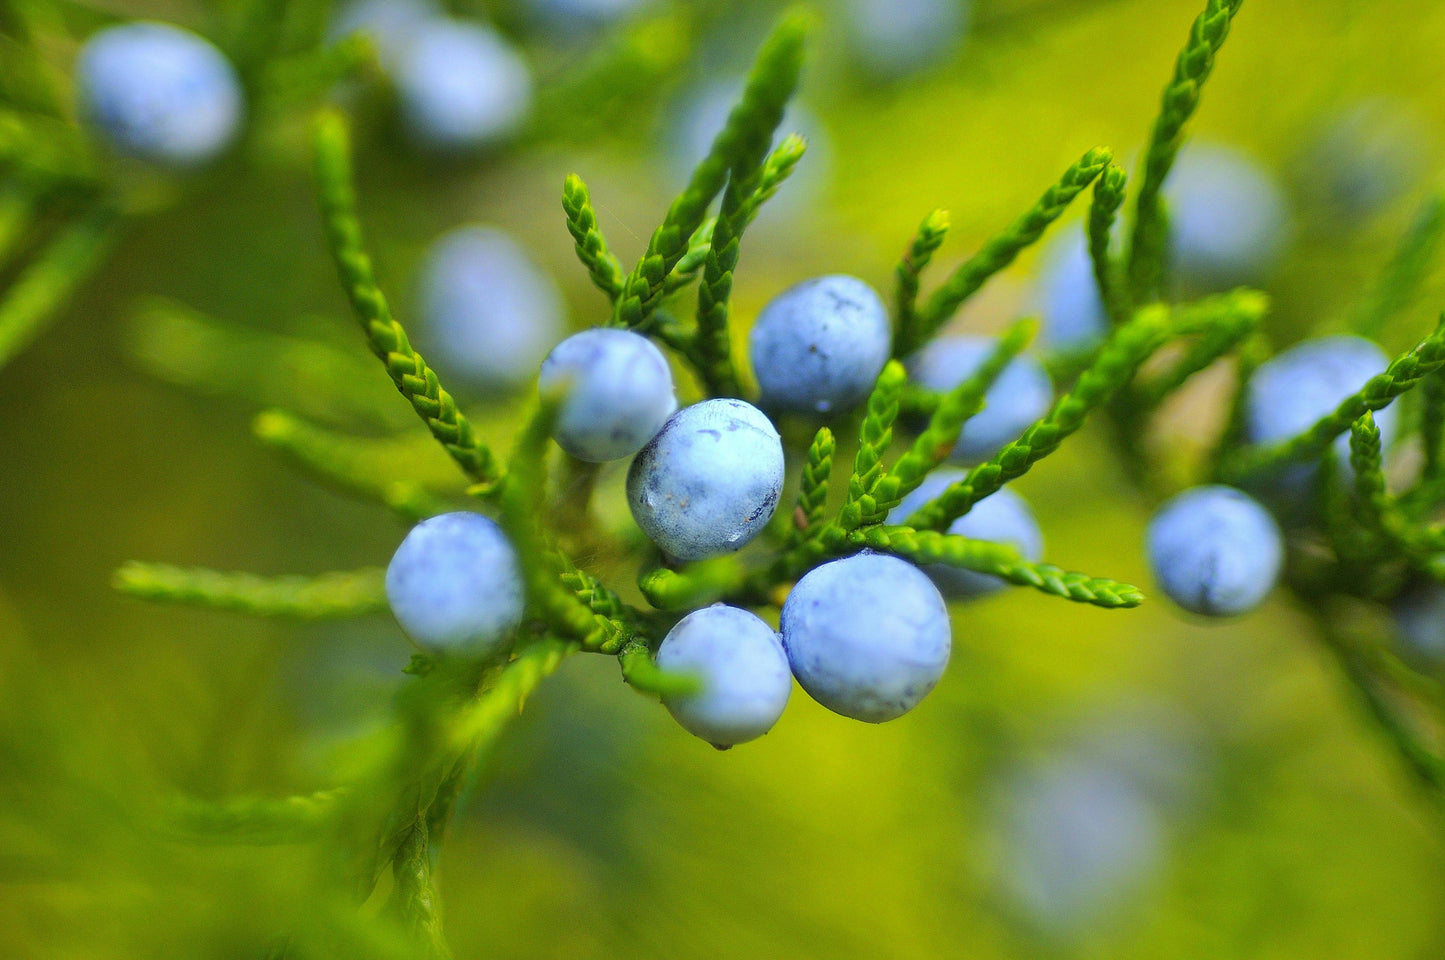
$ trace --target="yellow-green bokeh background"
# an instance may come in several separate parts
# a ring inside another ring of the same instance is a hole
[[[797,690],[782,723],[765,739],[720,755],[680,731],[662,709],[622,686],[614,663],[579,656],[532,698],[460,814],[440,869],[449,929],[458,957],[1070,957],[1425,958],[1445,953],[1442,829],[1287,598],[1238,623],[1193,624],[1157,598],[1135,612],[1106,612],[1017,590],[955,611],[955,659],[941,687],[912,715],[876,728],[829,715]],[[386,716],[390,688],[409,648],[387,621],[300,629],[201,612],[149,607],[111,595],[110,571],[132,557],[281,574],[384,563],[404,530],[382,511],[317,489],[250,440],[251,404],[194,395],[149,379],[127,362],[121,323],[137,296],[169,295],[224,319],[287,331],[314,313],[332,316],[334,340],[360,352],[320,241],[297,125],[184,203],[142,222],[52,329],[0,376],[0,955],[30,957],[254,956],[285,912],[306,903],[295,851],[183,846],[156,839],[136,817],[160,793],[280,795],[322,787],[329,747]],[[951,265],[1009,220],[1090,145],[1109,144],[1125,157],[1141,145],[1198,0],[978,0],[972,32],[946,64],[890,85],[851,69],[828,7],[804,95],[830,131],[832,175],[817,203],[761,227],[738,272],[738,316],[748,317],[782,285],[823,271],[852,272],[886,288],[897,253],[925,212],[947,206],[955,224],[940,261]],[[403,301],[412,266],[439,230],[475,218],[513,229],[560,278],[577,325],[597,319],[601,300],[573,261],[557,199],[564,172],[584,174],[623,259],[637,254],[676,185],[655,152],[669,90],[587,128],[604,139],[556,137],[503,156],[440,171],[390,149],[384,132],[360,139],[363,212],[384,279]],[[1248,0],[1222,55],[1193,130],[1255,152],[1291,183],[1297,154],[1334,110],[1365,96],[1397,97],[1425,119],[1432,170],[1445,158],[1445,5],[1428,0]],[[1138,723],[1191,746],[1191,800],[1166,809],[1161,861],[1090,919],[1064,932],[1041,930],[1010,905],[991,797],[1017,765],[1074,750],[1094,727]],[[1148,508],[1111,463],[1103,435],[1088,431],[1021,482],[1042,521],[1052,562],[1150,586],[1139,543]],[[1280,339],[1339,317],[1382,261],[1430,179],[1368,226],[1307,229],[1270,285]],[[772,7],[755,3],[721,18],[671,83],[738,68]],[[197,21],[200,4],[99,3],[106,11]],[[1033,265],[1028,257],[983,295],[1003,305],[973,318],[991,324]],[[1424,331],[1445,290],[1438,277],[1391,347]]]

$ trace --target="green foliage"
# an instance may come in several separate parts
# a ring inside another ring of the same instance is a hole
[[[1347,431],[1355,421],[1368,412],[1380,410],[1417,385],[1423,378],[1445,366],[1445,316],[1437,329],[1414,348],[1391,362],[1385,372],[1371,379],[1357,393],[1343,399],[1335,410],[1295,437],[1269,446],[1243,449],[1225,463],[1225,477],[1237,479],[1268,472],[1292,461],[1315,459],[1322,455],[1335,439]]]
[[[283,410],[271,409],[259,414],[253,423],[253,431],[258,440],[281,453],[296,465],[337,489],[384,505],[405,519],[415,521],[446,512],[449,508],[446,501],[412,478],[425,471],[430,459],[421,456],[408,444],[349,437],[325,430]]]
[[[814,535],[825,520],[836,442],[832,432],[827,426],[819,428],[808,449],[790,529],[784,544],[785,548],[794,548],[805,539]]]
[[[1034,464],[1056,450],[1061,442],[1080,428],[1088,414],[1105,403],[1134,376],[1146,360],[1166,341],[1170,332],[1170,310],[1155,305],[1139,311],[1130,322],[1116,329],[1070,391],[1059,398],[1043,418],[1027,429],[1020,438],[1004,447],[992,459],[974,468],[939,495],[907,518],[907,525],[920,530],[942,530],[971,509],[972,505],[1028,471]]]
[[[580,177],[573,174],[567,177],[564,184],[563,205],[569,232],[574,239],[577,257],[587,269],[592,281],[614,304],[623,290],[624,275],[620,262],[610,251],[598,225],[588,189]]]
[[[1156,297],[1162,280],[1167,244],[1167,216],[1161,196],[1161,191],[1182,144],[1184,127],[1197,109],[1203,85],[1212,71],[1216,54],[1223,44],[1244,0],[1207,0],[1205,9],[1193,23],[1187,42],[1177,59],[1173,77],[1164,90],[1161,109],[1155,121],[1143,162],[1143,178],[1136,194],[1134,227],[1128,253],[1128,275],[1130,294],[1135,303]]]
[[[246,573],[232,573],[167,565],[130,562],[118,569],[113,583],[118,591],[147,600],[209,607],[252,615],[313,620],[347,618],[385,611],[384,571],[378,568],[328,573],[313,577],[297,576],[266,578]]]
[[[1126,197],[1127,176],[1122,168],[1111,163],[1095,182],[1088,220],[1088,245],[1096,283],[1108,318],[1115,324],[1123,322],[1129,314],[1129,298],[1110,254],[1111,237],[1117,214]]]
[[[1445,232],[1445,196],[1435,194],[1422,204],[1409,228],[1398,243],[1389,263],[1370,293],[1356,309],[1352,329],[1361,336],[1377,338],[1384,328],[1411,304],[1427,276]]]
[[[1199,372],[1232,355],[1238,376],[1229,419],[1202,472],[1240,481],[1294,462],[1322,460],[1330,555],[1316,580],[1302,574],[1291,585],[1304,597],[1382,597],[1398,590],[1405,570],[1440,579],[1445,533],[1427,522],[1439,499],[1445,324],[1307,431],[1267,448],[1241,446],[1242,391],[1270,348],[1260,332],[1270,301],[1259,291],[1238,290],[1186,303],[1161,303],[1168,221],[1160,194],[1240,0],[1208,0],[1178,60],[1137,179],[1131,240],[1120,257],[1113,236],[1130,182],[1105,148],[1088,151],[1033,205],[958,267],[919,305],[921,278],[950,227],[943,210],[925,217],[896,268],[893,354],[901,359],[925,345],[964,303],[1043,235],[1082,191],[1094,186],[1087,223],[1090,257],[1112,326],[1106,342],[1083,356],[1053,407],[1018,438],[896,525],[888,513],[939,466],[1008,363],[1030,346],[1038,326],[1029,319],[1012,326],[973,376],[941,395],[912,386],[899,359],[887,363],[865,405],[842,505],[828,510],[838,444],[830,427],[818,429],[807,449],[791,523],[768,530],[756,550],[679,567],[648,561],[638,573],[639,609],[581,564],[622,553],[589,514],[595,470],[569,462],[549,472],[557,396],[536,397],[505,461],[493,454],[394,318],[361,238],[347,120],[335,110],[323,111],[315,127],[315,176],[329,252],[368,345],[399,392],[470,481],[473,508],[496,513],[523,563],[527,613],[509,652],[486,664],[418,657],[398,702],[395,736],[343,788],[277,801],[176,802],[166,823],[180,833],[228,843],[281,843],[307,836],[339,847],[360,901],[390,868],[392,889],[383,913],[425,957],[448,957],[435,873],[438,851],[469,772],[540,683],[575,652],[616,656],[625,683],[662,698],[698,691],[699,679],[659,669],[654,651],[679,614],[718,600],[755,606],[781,605],[793,581],[823,561],[867,548],[985,574],[1059,598],[1109,609],[1136,608],[1145,598],[1135,586],[1024,559],[1014,548],[945,533],[956,519],[1052,454],[1094,414],[1105,414],[1132,479],[1147,479],[1145,436],[1159,407]],[[809,19],[795,12],[765,42],[735,109],[629,272],[610,250],[583,180],[569,175],[562,191],[566,225],[588,278],[612,302],[611,324],[653,336],[693,367],[708,397],[743,394],[732,356],[733,287],[747,227],[803,158],[805,143],[794,135],[769,148],[800,75]],[[178,307],[159,304],[137,317],[134,351],[147,367],[173,381],[281,405],[255,419],[256,437],[323,483],[381,504],[411,521],[441,512],[464,492],[402,437],[366,438],[323,429],[306,418],[397,424],[353,388],[355,365],[330,346],[296,338],[238,333]],[[366,615],[384,609],[382,570],[277,578],[133,563],[116,572],[116,587],[131,596],[271,616],[317,619]],[[1364,703],[1422,783],[1445,791],[1445,764],[1392,699],[1397,692],[1442,706],[1441,691],[1383,649],[1326,627],[1327,641]],[[0,363],[20,346],[93,265],[111,226],[84,219],[25,271],[0,305]],[[1419,288],[1442,229],[1438,197],[1418,218],[1355,326],[1371,332],[1394,320]],[[364,44],[277,60],[285,32],[261,31],[246,51],[264,86],[318,88],[371,62]],[[1371,414],[1421,385],[1423,481],[1396,498],[1387,490],[1380,434]],[[0,193],[0,249],[30,214],[30,197]],[[1331,442],[1351,430],[1354,498],[1332,472]],[[34,126],[0,118],[0,158],[23,155]],[[696,323],[685,326],[666,300],[697,280]],[[270,0],[258,0],[247,12],[264,19]],[[887,463],[898,439],[905,451]]]
[[[364,356],[317,340],[266,332],[220,321],[177,302],[147,298],[134,307],[123,334],[131,360],[152,377],[201,393],[281,407],[300,415],[331,423],[399,429],[415,423],[413,414],[395,402],[394,394],[375,375],[375,364]]]
[[[1113,154],[1107,149],[1100,147],[1090,150],[1064,173],[1057,183],[1049,187],[1034,206],[1018,218],[1002,233],[988,241],[976,254],[960,265],[928,299],[906,327],[900,325],[895,333],[894,356],[903,357],[915,351],[931,338],[966,300],[980,289],[988,279],[1012,263],[1019,253],[1037,241],[1047,227],[1060,217],[1075,197],[1092,183],[1111,163]]]
[[[653,234],[646,251],[627,278],[621,298],[617,301],[613,323],[632,329],[648,329],[667,280],[687,252],[690,238],[702,225],[712,202],[723,190],[733,169],[748,166],[748,156],[764,152],[798,83],[809,19],[795,12],[778,25],[762,47],[738,103],[702,161],[696,167],[685,190],[672,202],[661,226]]]
[[[6,363],[27,346],[66,302],[76,288],[97,265],[113,242],[119,225],[117,215],[109,209],[102,209],[63,231],[25,270],[0,297],[0,367]]]
[[[413,349],[403,327],[393,318],[386,298],[375,282],[370,258],[362,245],[351,167],[350,139],[346,123],[338,113],[322,113],[316,127],[316,180],[327,237],[344,291],[375,355],[381,360],[395,385],[466,474],[479,483],[495,482],[499,468],[489,449],[477,438],[468,420],[419,353]]]
[[[917,303],[922,274],[945,239],[950,225],[948,211],[939,209],[932,212],[921,223],[918,230],[895,269],[895,337],[901,336],[903,331],[913,331],[918,324]],[[894,354],[898,355],[900,351],[895,349]]]
[[[852,543],[889,551],[921,564],[938,563],[1000,577],[1016,585],[1029,586],[1049,594],[1106,608],[1124,608],[1138,606],[1144,597],[1137,588],[1116,581],[1067,572],[1053,565],[1030,562],[1021,557],[1010,547],[930,530],[915,530],[906,526],[873,526],[849,536]]]

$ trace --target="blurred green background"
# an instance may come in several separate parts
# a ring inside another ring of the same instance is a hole
[[[459,957],[1427,957],[1445,954],[1445,835],[1300,615],[1283,597],[1241,622],[1198,625],[1160,601],[1113,613],[1013,590],[955,611],[955,658],[941,687],[908,717],[877,727],[844,721],[796,693],[781,724],[762,741],[717,754],[621,683],[613,661],[577,656],[530,700],[458,817],[440,868],[449,934]],[[111,594],[110,572],[129,557],[279,574],[383,564],[405,531],[387,513],[316,488],[250,439],[256,403],[179,389],[145,375],[128,356],[126,322],[137,297],[163,294],[230,322],[325,337],[363,357],[321,241],[299,122],[269,130],[175,205],[138,222],[53,328],[0,377],[0,956],[23,957],[251,956],[308,904],[304,850],[189,846],[157,838],[146,817],[160,795],[282,795],[329,786],[349,740],[383,723],[410,649],[389,620],[302,628],[141,604]],[[852,272],[887,290],[896,256],[926,212],[946,206],[955,224],[939,262],[951,266],[1021,211],[1085,148],[1104,143],[1129,158],[1143,143],[1175,55],[1202,0],[977,0],[968,34],[940,63],[886,83],[861,71],[829,4],[802,89],[826,133],[826,167],[802,199],[768,216],[744,246],[735,297],[745,319],[786,284],[822,272]],[[1268,284],[1279,341],[1339,317],[1360,295],[1445,160],[1445,5],[1428,0],[1249,0],[1224,50],[1193,132],[1250,151],[1279,175],[1298,211],[1292,251]],[[558,201],[563,174],[582,173],[624,263],[637,255],[681,178],[660,148],[684,91],[706,78],[736,76],[780,4],[662,5],[642,40],[666,68],[641,89],[569,118],[560,105],[519,148],[443,165],[402,150],[377,107],[358,136],[362,211],[382,276],[406,319],[412,269],[441,230],[474,219],[508,228],[558,277],[576,327],[600,320],[603,301],[574,262]],[[1149,586],[1139,542],[1150,505],[1131,493],[1100,432],[1088,431],[1020,483],[1038,512],[1052,562]],[[1380,215],[1360,225],[1311,214],[1308,150],[1342,109],[1380,96],[1419,116],[1424,172]],[[146,15],[195,25],[208,9],[188,0],[59,5],[77,35],[107,18]],[[965,309],[962,327],[991,328],[1016,314],[1037,259],[1030,254]],[[527,40],[544,85],[608,36]],[[1445,295],[1439,275],[1389,346],[1424,333]],[[614,482],[603,486],[608,510],[622,509]],[[509,433],[504,410],[484,432]]]

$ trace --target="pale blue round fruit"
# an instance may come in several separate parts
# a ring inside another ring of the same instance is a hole
[[[793,673],[804,690],[826,708],[850,718],[876,723],[894,719],[910,711],[934,688],[947,666],[951,649],[951,630],[945,602],[931,580],[917,567],[896,557],[866,552],[820,565],[799,580],[784,603],[781,616],[781,636]]]
[[[899,76],[917,71],[940,61],[957,48],[967,29],[971,12],[972,0],[845,0],[844,11],[851,45],[856,57],[871,71],[884,76]]]
[[[495,143],[516,133],[530,112],[533,94],[532,72],[523,56],[495,31],[484,24],[439,18],[416,26],[399,56],[394,71],[403,121],[421,145],[441,150],[466,150]]]
[[[817,414],[844,412],[856,406],[868,396],[891,351],[891,330],[886,310],[876,292],[863,281],[847,275],[829,275],[802,282],[779,294],[764,308],[750,332],[750,357],[764,406],[794,412]]]
[[[659,646],[655,661],[661,669],[696,676],[701,690],[690,695],[665,697],[663,703],[680,725],[690,733],[720,748],[751,741],[767,733],[781,716],[789,698],[792,680],[786,656],[775,630],[747,610],[716,603],[687,615],[673,627]]]
[[[643,531],[668,556],[679,561],[694,561],[739,550],[765,529],[776,508],[784,480],[784,454],[779,434],[765,415],[752,405],[733,399],[714,399],[686,407],[675,413],[634,459],[627,478],[628,501],[634,518]]]
[[[647,338],[630,331],[611,328],[596,328],[572,335],[556,346],[543,361],[538,383],[542,392],[562,391],[562,399],[552,434],[560,446],[573,457],[590,462],[607,462],[635,454],[656,435],[678,407],[671,372],[665,357]]]
[[[1002,889],[1030,921],[1054,935],[1065,935],[1093,924],[1130,901],[1163,864],[1167,850],[1165,818],[1160,808],[1128,778],[1087,758],[1063,756],[1016,770],[1001,784],[993,801],[1000,843]]]
[[[1023,497],[1006,487],[974,504],[971,510],[948,526],[948,533],[984,541],[1012,546],[1027,560],[1036,562],[1041,559],[1043,548],[1042,535],[1030,508]],[[1008,584],[997,577],[941,564],[928,564],[922,568],[947,597],[961,599],[983,596],[1004,588]],[[918,488],[908,495],[889,514],[888,523],[902,524],[911,513],[939,495],[949,486],[967,474],[961,470],[944,468],[932,472]]]
[[[244,96],[238,77],[226,57],[207,40],[175,26],[153,22],[135,22],[106,28],[92,35],[79,52],[76,79],[82,113],[118,152],[159,164],[177,167],[195,166],[217,157],[235,140],[243,120]]]
[[[1153,516],[1146,533],[1147,553],[1154,577],[1169,598],[1186,610],[1206,616],[1232,616],[1253,610],[1265,600],[1280,576],[1285,552],[1282,534],[1274,518],[1263,506],[1239,490],[1227,486],[1213,485],[1192,488],[1167,501]]]
[[[1246,384],[1245,423],[1247,438],[1254,443],[1273,444],[1293,437],[1334,411],[1345,398],[1359,391],[1368,380],[1385,371],[1390,359],[1376,343],[1354,335],[1334,335],[1304,340],[1260,365]],[[1394,406],[1375,411],[1374,417],[1385,446],[1393,439],[1397,416]],[[1334,446],[1341,466],[1349,466],[1349,435],[1341,435]]]
[[[1272,174],[1247,155],[1235,149],[1215,144],[1192,144],[1181,152],[1163,188],[1169,216],[1171,269],[1184,292],[1219,290],[1259,282],[1271,272],[1287,245],[1289,233],[1289,213],[1283,193]]]
[[[529,380],[548,351],[559,340],[564,328],[564,305],[554,282],[510,235],[494,227],[471,225],[454,229],[433,242],[421,268],[420,299],[424,338],[439,369],[483,391],[511,389]]]
[[[1031,355],[1021,354],[1010,361],[987,392],[983,410],[966,422],[950,457],[955,463],[970,464],[987,460],[1048,412],[1053,400],[1052,384],[1041,363]],[[962,335],[939,338],[931,342],[911,358],[908,365],[911,376],[920,385],[935,391],[949,391],[973,375],[997,347],[997,339],[983,336]]]
[[[427,652],[484,659],[502,653],[524,613],[524,587],[518,555],[501,529],[491,519],[471,512],[455,512],[428,518],[411,529],[395,553],[386,572],[385,589],[392,612],[408,637]]]
[[[1108,332],[1109,325],[1105,307],[1097,283],[1085,233],[1082,226],[1076,226],[1048,246],[1043,256],[1035,294],[1036,304],[1042,318],[1041,342],[1050,350],[1068,352],[1086,349],[1097,344]]]
[[[1334,225],[1358,226],[1379,214],[1417,185],[1429,166],[1431,135],[1425,120],[1406,102],[1374,97],[1354,102],[1328,120],[1317,138],[1299,160],[1299,190]]]

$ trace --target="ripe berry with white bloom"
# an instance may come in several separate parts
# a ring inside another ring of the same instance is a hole
[[[137,22],[107,28],[93,35],[82,48],[77,64],[77,82],[82,112],[119,152],[164,165],[180,167],[197,165],[220,154],[237,136],[244,112],[244,95],[235,71],[222,53],[205,39],[172,25],[152,22]]]
[[[874,290],[858,278],[832,274],[800,283],[779,294],[763,309],[750,333],[750,356],[765,406],[801,413],[841,412],[852,408],[867,397],[891,352],[891,331],[885,307]]]
[[[1170,599],[1188,611],[1209,616],[1227,616],[1248,612],[1261,604],[1277,582],[1284,559],[1284,542],[1277,523],[1265,508],[1244,493],[1227,486],[1211,485],[1189,489],[1166,502],[1152,518],[1146,533],[1148,558],[1156,580]]]
[[[492,29],[482,24],[453,20],[433,20],[417,26],[399,56],[394,74],[404,122],[423,145],[444,150],[463,150],[487,145],[509,136],[518,129],[530,110],[532,99],[531,69],[518,51]]]
[[[786,656],[775,630],[747,610],[720,604],[697,610],[678,622],[662,641],[655,662],[665,670],[696,676],[701,686],[697,693],[663,698],[667,709],[680,725],[694,735],[720,748],[753,740],[768,732],[780,717],[788,701],[792,680]]]
[[[630,331],[598,327],[572,335],[555,347],[542,363],[538,387],[544,392],[561,389],[563,396],[554,427],[554,436],[560,446],[575,458],[591,462],[605,462],[633,455],[654,437],[677,408],[672,375],[664,355],[646,338]]]
[[[425,338],[434,349],[443,374],[455,369],[460,378],[481,389],[503,389],[524,383],[563,332],[563,301],[554,283],[507,233],[492,227],[473,225],[454,229],[434,242],[421,269],[421,305]]]
[[[1335,335],[1305,340],[1262,364],[1248,381],[1245,399],[1245,424],[1248,438],[1255,443],[1274,443],[1293,437],[1336,409],[1345,397],[1358,391],[1369,379],[1385,370],[1390,360],[1379,346],[1368,340],[1354,335]],[[1387,447],[1394,433],[1397,414],[1393,405],[1373,413],[1383,442]],[[1343,467],[1349,464],[1349,439],[1347,435],[1336,440],[1337,455]]]
[[[1006,486],[974,504],[968,513],[956,519],[948,528],[948,533],[1014,547],[1026,560],[1039,561],[1043,548],[1042,535],[1027,502]],[[998,591],[1008,585],[999,578],[942,564],[929,564],[922,568],[946,596],[960,599],[978,597]],[[888,523],[901,524],[914,511],[939,495],[950,485],[966,475],[965,471],[954,469],[939,469],[930,474],[918,488],[903,499],[889,514]]]
[[[984,409],[966,422],[950,457],[955,463],[970,464],[987,460],[1048,412],[1053,398],[1052,385],[1047,373],[1036,358],[1023,353],[1010,361],[986,393]],[[952,336],[935,339],[912,357],[908,364],[913,380],[934,391],[949,391],[972,376],[996,349],[997,339],[981,336]]]
[[[392,612],[407,635],[419,646],[432,653],[487,658],[504,651],[524,613],[524,589],[518,555],[500,528],[491,519],[471,512],[454,512],[423,520],[408,533],[389,564],[384,584]]]
[[[634,519],[651,540],[676,561],[692,561],[739,550],[763,531],[775,510],[784,483],[784,456],[779,434],[765,415],[752,405],[734,399],[712,399],[678,410],[633,461],[627,480],[628,500]]]
[[[793,672],[802,687],[823,706],[845,716],[874,723],[895,719],[914,708],[935,686],[947,666],[951,648],[951,629],[944,601],[937,588],[919,568],[893,556],[865,552],[816,567],[797,582],[781,610],[781,636]]]

